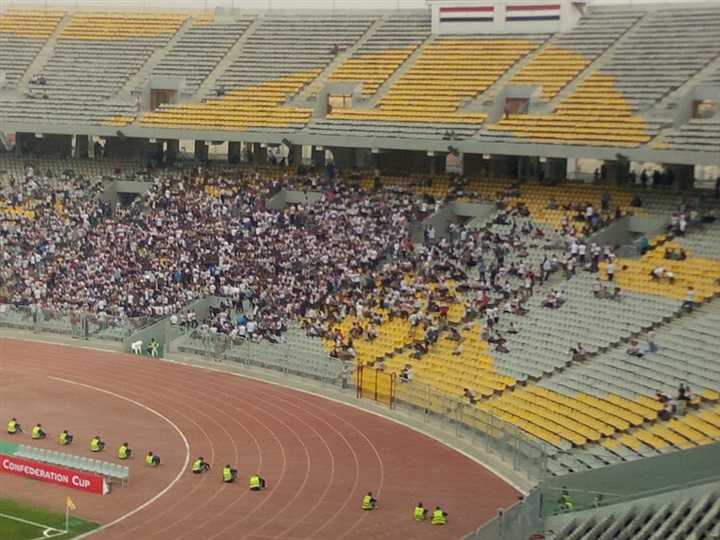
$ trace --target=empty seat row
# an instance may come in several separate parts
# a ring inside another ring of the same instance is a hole
[[[20,444],[15,454],[17,456],[32,460],[66,467],[100,475],[112,480],[120,481],[125,486],[129,481],[129,467],[127,466],[104,461],[42,448],[39,448]]]

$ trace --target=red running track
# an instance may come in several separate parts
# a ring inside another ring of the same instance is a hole
[[[71,495],[78,509],[73,514],[105,524],[92,538],[255,539],[458,539],[495,515],[498,508],[510,506],[520,493],[480,464],[429,437],[388,420],[341,403],[245,377],[131,355],[4,338],[0,342],[0,421],[16,416],[28,431],[38,421],[51,436],[44,441],[31,441],[29,434],[2,437],[17,442],[57,449],[56,435],[65,428],[75,435],[75,443],[65,450],[90,457],[89,439],[98,434],[108,445],[101,458],[120,463],[116,451],[121,442],[128,442],[135,453],[129,461],[132,479],[128,488],[116,488],[105,498],[7,475],[0,478],[0,495],[64,511],[65,495]],[[419,500],[432,509],[438,504],[450,514],[446,527],[414,522],[411,510]],[[189,462],[201,455],[214,466],[210,473],[198,477],[189,471]],[[220,470],[226,463],[239,468],[239,483],[228,485],[221,483]],[[269,482],[263,492],[249,492],[246,478],[257,471]],[[378,510],[366,513],[359,508],[363,494],[371,489],[379,500]],[[163,458],[163,465],[155,470],[144,465],[144,456],[150,449]]]

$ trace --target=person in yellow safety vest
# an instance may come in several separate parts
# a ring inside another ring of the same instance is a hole
[[[442,510],[438,505],[433,512],[431,520],[431,524],[436,525],[442,525],[446,524],[448,514]]]
[[[368,492],[363,498],[362,505],[362,509],[367,511],[372,510],[376,507],[377,499],[372,496],[372,492]]]
[[[90,446],[91,451],[94,452],[98,452],[102,451],[105,447],[105,442],[101,441],[100,437],[96,435],[91,441]]]
[[[46,438],[47,434],[43,429],[42,431],[42,427],[40,423],[37,423],[33,428],[31,436],[34,439],[42,439]]]
[[[120,446],[118,450],[118,457],[121,459],[125,459],[130,458],[132,454],[132,450],[129,447],[128,443],[124,442]]]
[[[259,474],[255,474],[250,476],[249,483],[249,489],[253,491],[258,491],[261,489],[266,487],[266,482]]]
[[[235,481],[238,473],[237,469],[231,468],[228,463],[222,470],[223,482],[227,483],[231,483]]]
[[[423,503],[419,502],[415,508],[414,511],[414,519],[417,521],[424,521],[426,518],[427,513],[427,509],[423,507]]]
[[[192,466],[192,472],[195,474],[200,474],[204,472],[210,471],[211,468],[209,464],[205,462],[203,457],[200,457],[196,460],[195,460]]]
[[[151,451],[147,453],[146,460],[146,464],[151,467],[155,467],[159,465],[161,461],[160,457],[156,455]]]
[[[68,433],[68,430],[64,430],[60,433],[59,438],[59,443],[62,445],[67,445],[73,442],[74,438],[74,436]]]
[[[564,513],[573,511],[574,505],[572,502],[568,491],[564,488],[561,496],[558,501],[558,508],[559,512]]]
[[[17,421],[14,417],[8,422],[7,429],[8,434],[15,434],[19,432],[23,432],[21,426]]]

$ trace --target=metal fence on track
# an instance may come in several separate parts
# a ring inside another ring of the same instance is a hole
[[[525,472],[529,479],[538,480],[547,475],[548,454],[541,443],[531,438],[521,429],[507,422],[487,411],[481,409],[458,396],[449,395],[428,384],[414,382],[398,385],[396,391],[396,410],[403,412],[412,417],[420,418],[427,423],[432,424],[456,438],[464,440],[487,453],[497,455],[514,470]]]
[[[114,316],[103,313],[90,313],[86,310],[73,310],[32,305],[25,305],[1,304],[0,309],[0,327],[31,331],[38,334],[54,334],[70,336],[79,339],[97,339],[117,341],[121,341],[152,322],[151,317],[134,317]]]

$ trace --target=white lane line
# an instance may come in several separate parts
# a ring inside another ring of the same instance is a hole
[[[397,418],[321,393],[321,390],[315,391],[305,388],[292,387],[290,380],[285,384],[244,373],[223,370],[218,368],[193,364],[183,361],[164,358],[160,361],[186,366],[192,368],[202,369],[220,373],[224,373],[280,387],[335,402],[384,419],[412,430],[425,436],[462,455],[480,465],[522,494],[527,495],[529,491],[517,484],[496,468],[467,452],[455,446],[449,441],[425,431],[420,428],[404,422],[401,417]]]
[[[109,523],[104,525],[99,528],[84,534],[77,537],[79,539],[84,538],[92,534],[106,529],[134,515],[152,504],[166,493],[180,480],[188,466],[190,461],[190,446],[186,436],[178,426],[171,420],[159,412],[135,400],[108,390],[71,380],[50,376],[47,377],[50,379],[67,383],[104,393],[131,403],[140,407],[157,416],[172,426],[181,438],[185,446],[186,454],[184,463],[180,468],[175,478],[162,490],[153,497],[133,510]]]

